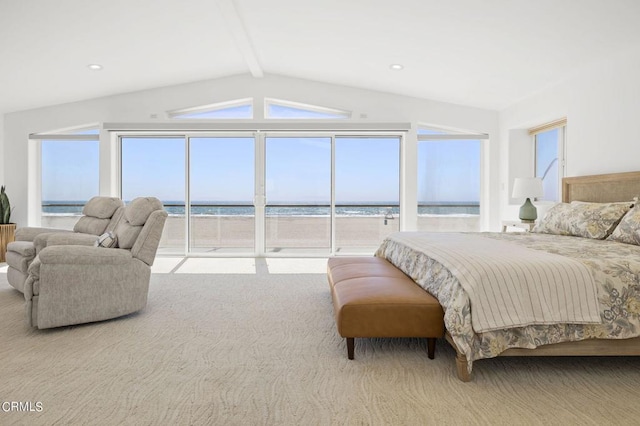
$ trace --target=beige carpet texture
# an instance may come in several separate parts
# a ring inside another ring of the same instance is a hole
[[[40,331],[26,327],[23,295],[8,286],[4,272],[0,277],[0,425],[448,425],[549,425],[631,425],[640,423],[640,360],[636,357],[576,358],[499,358],[475,363],[473,382],[461,383],[455,375],[454,352],[443,339],[438,342],[435,361],[427,358],[425,339],[356,339],[355,360],[347,360],[345,343],[336,332],[329,289],[325,274],[274,274],[262,269],[253,274],[152,274],[148,305],[139,313],[112,321]],[[31,403],[32,411],[11,410],[12,402]]]

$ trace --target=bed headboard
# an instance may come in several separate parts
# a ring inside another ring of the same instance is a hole
[[[636,197],[640,197],[640,172],[627,172],[619,173],[571,177],[562,178],[562,202],[578,201],[601,202],[630,201]]]

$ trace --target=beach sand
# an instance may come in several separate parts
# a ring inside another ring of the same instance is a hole
[[[299,216],[266,217],[265,228],[266,253],[307,252],[329,253],[331,244],[331,226],[329,217]],[[253,217],[245,216],[198,216],[193,217],[191,225],[191,251],[195,253],[253,253],[255,226]],[[335,233],[336,252],[348,253],[352,252],[372,254],[386,236],[399,230],[399,222],[398,218],[384,222],[384,216],[336,216]],[[478,231],[480,227],[479,216],[457,216],[436,215],[432,216],[419,216],[418,221],[418,230],[429,232],[465,232]],[[159,254],[184,253],[185,245],[185,216],[172,216],[167,220],[160,245]],[[42,226],[57,228],[72,229],[78,217],[55,215],[42,217]]]

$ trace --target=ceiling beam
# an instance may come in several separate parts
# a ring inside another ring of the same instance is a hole
[[[259,63],[258,59],[243,21],[236,7],[234,0],[217,0],[217,3],[224,19],[231,34],[253,77],[260,78],[264,75],[262,68]]]

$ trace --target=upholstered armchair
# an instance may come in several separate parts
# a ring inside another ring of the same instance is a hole
[[[135,199],[123,209],[123,215],[113,232],[116,239],[114,248],[73,244],[64,245],[64,235],[57,235],[41,249],[29,267],[24,289],[27,310],[27,321],[30,325],[42,329],[105,320],[129,314],[141,310],[146,306],[151,266],[154,260],[167,216],[162,204],[157,198],[148,197]]]
[[[14,242],[9,243],[7,247],[6,260],[8,265],[7,280],[17,291],[24,292],[24,286],[28,273],[28,268],[37,254],[48,244],[64,244],[93,245],[98,235],[114,230],[122,216],[124,205],[121,199],[114,197],[97,196],[90,199],[83,208],[83,215],[75,225],[73,231],[53,228],[33,227],[23,227],[16,230]]]

